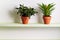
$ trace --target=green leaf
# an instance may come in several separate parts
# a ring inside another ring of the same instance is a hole
[[[37,11],[33,8],[30,7],[30,8],[20,4],[20,6],[17,10],[19,11],[16,13],[20,13],[20,16],[26,16],[30,18],[32,15],[36,14]]]
[[[40,9],[41,9],[44,15],[46,16],[50,16],[52,11],[56,8],[52,8],[56,5],[52,3],[47,5],[43,3],[42,4],[38,4]]]

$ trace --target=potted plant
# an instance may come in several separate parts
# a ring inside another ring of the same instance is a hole
[[[23,25],[24,24],[28,24],[29,18],[33,15],[37,13],[35,9],[30,7],[26,7],[26,6],[20,4],[20,7],[15,9],[17,9],[17,15],[19,13],[21,17]]]
[[[42,4],[38,4],[40,9],[42,10],[43,16],[44,24],[49,24],[51,19],[51,13],[55,8],[54,9],[55,4],[52,3],[47,5],[43,3]]]

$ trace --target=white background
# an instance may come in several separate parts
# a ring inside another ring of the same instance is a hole
[[[60,15],[60,8],[59,10],[60,6],[60,0],[0,0],[0,23],[11,23],[16,22],[17,18],[18,19],[15,8],[20,6],[18,5],[20,4],[24,4],[26,6],[33,7],[38,10],[39,14],[40,12],[37,4],[40,3],[45,3],[46,4],[51,3],[55,3],[56,5],[55,6],[55,10],[53,11],[51,16],[52,16],[51,24],[52,23],[60,23],[60,18],[59,20],[60,16],[59,13]],[[0,39],[59,39],[60,37],[60,28],[0,28]],[[42,21],[42,17],[40,14],[39,16],[35,15],[36,16],[32,16],[29,22],[30,23],[38,23],[38,22],[41,23]],[[18,20],[18,22],[19,22],[19,21]],[[40,21],[41,22],[39,22],[39,21]]]
[[[41,14],[39,15],[32,16],[29,22],[29,23],[39,23],[37,22],[42,23],[43,19],[42,18],[41,11],[40,13],[39,6],[37,4],[45,3],[46,4],[52,3],[57,4],[55,6],[55,10],[53,11],[51,17],[52,15],[51,23],[60,23],[60,18],[59,20],[60,16],[59,13],[60,15],[60,8],[59,10],[60,6],[60,0],[0,0],[0,23],[7,23],[5,22],[9,23],[16,22],[17,18],[18,18],[16,12],[15,8],[20,6],[18,5],[20,4],[24,4],[26,6],[35,8],[38,12],[39,13]],[[33,21],[34,22],[32,22],[32,21]]]

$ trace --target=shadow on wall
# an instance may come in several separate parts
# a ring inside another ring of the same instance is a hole
[[[10,18],[11,17],[14,21],[14,23],[21,23],[21,20],[20,15],[17,14],[17,11],[14,7],[14,9],[9,11]]]
[[[14,23],[22,23],[21,18],[19,14],[17,14],[17,10],[15,9],[16,7],[14,9],[9,11],[10,18],[11,17],[14,21]],[[36,14],[38,19],[38,23],[43,24],[43,20],[42,15],[43,17],[41,10],[38,8],[35,9],[38,11],[38,14]]]
[[[38,11],[37,17],[38,15],[38,23],[43,24],[43,16],[42,11],[38,8],[35,9]]]

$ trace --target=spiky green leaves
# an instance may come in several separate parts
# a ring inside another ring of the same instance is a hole
[[[52,11],[56,8],[52,8],[56,5],[52,3],[47,5],[42,3],[43,4],[38,4],[40,9],[41,9],[45,17],[46,16],[50,16]]]

